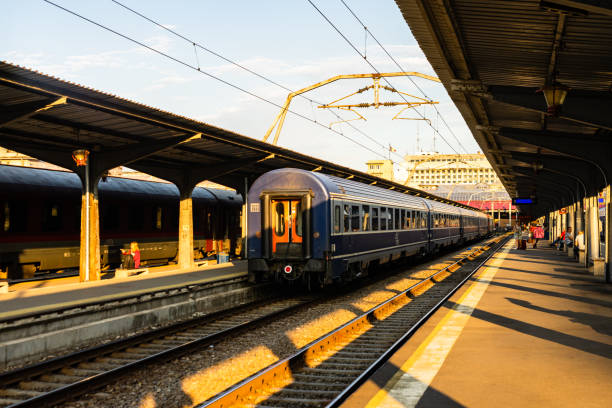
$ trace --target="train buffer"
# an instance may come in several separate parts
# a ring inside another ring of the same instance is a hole
[[[612,398],[608,380],[612,364],[612,296],[602,279],[589,273],[567,253],[554,250],[547,245],[538,245],[538,249],[516,250],[512,239],[475,275],[476,279],[462,287],[399,349],[343,403],[341,407],[426,407],[467,406],[471,407],[510,406],[608,406]]]

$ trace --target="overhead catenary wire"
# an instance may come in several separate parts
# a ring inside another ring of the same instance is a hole
[[[117,0],[111,0],[112,2],[147,21],[168,32],[189,43],[193,44],[194,48],[197,47],[261,79],[293,94],[294,90],[257,72],[252,70],[237,62],[195,41],[157,21],[130,7]],[[337,118],[349,124],[351,128],[365,137],[382,148],[386,150],[386,145],[380,142],[352,124],[347,122],[344,118],[335,112],[330,110],[330,112]],[[302,94],[298,96],[312,103],[313,102],[319,105],[325,104],[317,101]],[[313,115],[315,124],[318,123],[316,119],[316,115]],[[401,155],[395,154],[402,159],[404,158]]]
[[[77,17],[138,45],[166,58],[220,82],[255,98],[278,108],[284,109],[282,106],[276,103],[216,76],[184,61],[130,37],[73,11],[53,2],[49,0],[42,0],[47,3]],[[355,140],[345,135],[341,132],[335,130],[321,123],[315,121],[297,112],[287,109],[288,112],[298,117],[313,123],[334,133],[371,152],[380,157],[386,158],[386,156]]]
[[[401,71],[405,72],[403,68],[397,61],[388,51],[378,40],[351,8],[348,6],[344,0],[340,0],[342,3],[359,23],[362,25],[367,34],[369,33],[372,38],[378,45]],[[436,111],[437,114],[451,134],[465,153],[469,153],[463,145],[458,138],[452,129],[448,124],[435,105],[432,105]],[[414,80],[410,77],[408,77],[413,84],[421,93],[425,98],[431,101],[432,100]],[[435,131],[439,133],[438,129]]]
[[[364,59],[376,73],[380,74],[380,72],[357,48],[327,16],[314,4],[312,0],[307,0],[312,6],[330,25],[349,45],[358,54]],[[453,147],[443,135],[436,131],[436,132],[455,153],[459,154],[457,150]],[[414,106],[410,106],[422,119],[426,119]],[[383,77],[383,79],[390,87],[394,88],[387,78]],[[409,103],[404,96],[400,94],[400,97],[407,103]]]

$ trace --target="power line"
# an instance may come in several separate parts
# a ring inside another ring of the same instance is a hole
[[[121,7],[178,37],[194,46],[199,48],[235,66],[257,77],[289,92],[293,94],[293,90],[271,79],[252,70],[237,62],[232,60],[209,48],[175,31],[134,9],[116,0],[111,0],[116,4]],[[375,139],[353,125],[349,123],[350,127],[370,140],[382,148],[387,149],[386,145],[379,142]],[[324,104],[308,97],[302,94],[301,93],[299,96],[310,102],[314,102],[320,105]],[[335,112],[330,110],[331,113],[337,118],[347,123],[344,118]],[[401,155],[396,155],[403,159]],[[197,52],[196,54],[196,61],[197,59]],[[198,63],[198,70],[199,68],[199,61]],[[314,121],[316,122],[316,117]]]
[[[365,60],[376,73],[381,74],[378,70],[356,47],[334,24],[311,0],[307,0],[312,6],[332,27],[350,46],[352,48]],[[455,148],[449,143],[443,135],[442,135],[430,124],[432,128],[445,142],[456,154],[459,154]],[[426,119],[414,106],[410,106],[422,119]],[[386,83],[391,87],[393,87],[387,78],[383,77]],[[400,96],[408,105],[409,103],[404,96],[400,94]]]
[[[379,46],[395,64],[402,72],[405,72],[403,68],[396,60],[378,40],[374,35],[361,20],[346,3],[344,0],[340,0],[343,4],[360,24],[364,27],[364,29],[376,42]],[[435,105],[432,105],[436,111],[442,121],[458,143],[464,151],[464,152],[468,153],[467,149],[463,145],[453,131],[444,118],[440,113]],[[425,98],[431,100],[431,99],[411,77],[408,77],[413,84],[421,93]]]
[[[49,0],[42,0],[47,3],[92,24],[112,33],[149,50],[184,66],[200,73],[262,101],[279,108],[283,109],[283,107],[267,99],[229,82],[190,64],[143,43],[128,36],[81,15]],[[385,156],[375,151],[361,143],[323,124],[313,120],[297,112],[287,109],[289,113],[315,124],[341,136],[363,148],[381,157],[386,158]]]

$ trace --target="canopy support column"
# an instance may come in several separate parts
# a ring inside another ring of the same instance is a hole
[[[179,229],[178,246],[178,264],[181,269],[193,268],[195,266],[194,259],[193,243],[194,239],[193,210],[193,205],[192,194],[195,186],[187,186],[180,189]]]

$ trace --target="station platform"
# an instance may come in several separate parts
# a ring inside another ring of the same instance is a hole
[[[442,307],[356,392],[341,406],[346,407],[489,407],[502,405],[508,407],[601,407],[610,406],[612,399],[610,380],[612,373],[612,286],[593,276],[564,253],[543,245],[539,249],[517,250],[511,239],[481,270]]]
[[[82,304],[94,302],[110,301],[117,299],[192,285],[203,284],[216,281],[241,277],[247,275],[247,262],[240,260],[225,263],[202,266],[187,270],[181,269],[171,265],[162,267],[150,268],[150,273],[123,278],[103,279],[98,281],[84,282],[79,282],[77,277],[46,281],[40,281],[36,287],[23,286],[5,293],[0,294],[0,320],[12,319],[31,314],[55,310],[60,308],[77,307]]]

